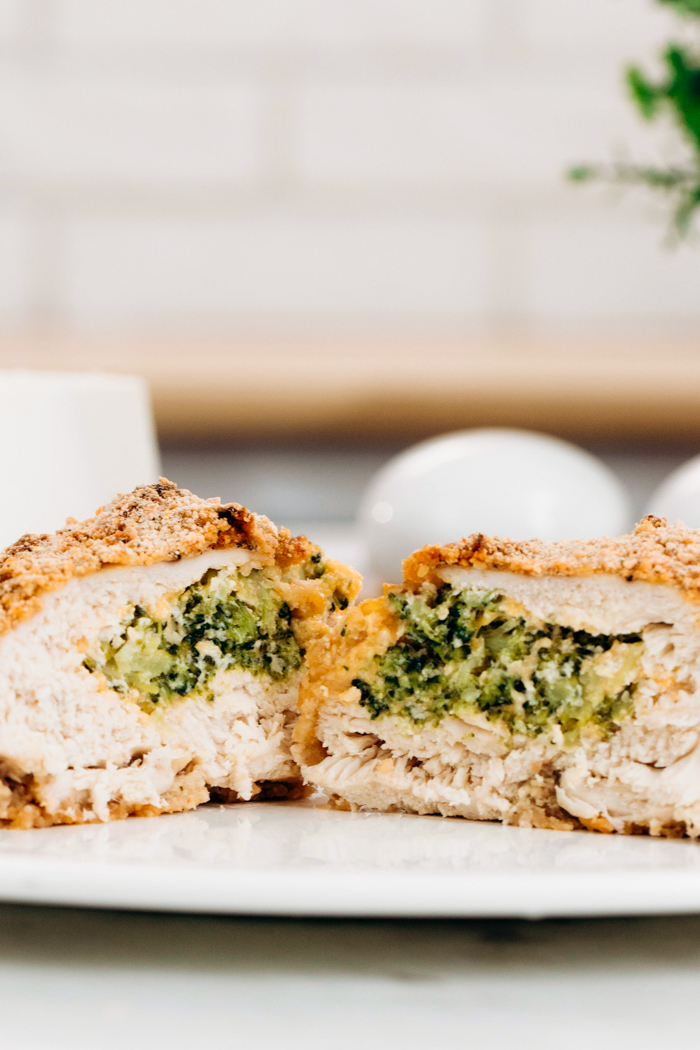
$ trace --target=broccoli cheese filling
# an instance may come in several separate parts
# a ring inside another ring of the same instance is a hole
[[[192,694],[212,699],[215,692],[214,677],[221,671],[240,669],[280,682],[301,667],[303,654],[291,627],[292,609],[275,592],[275,581],[267,570],[254,570],[245,575],[238,571],[209,569],[199,581],[166,600],[162,610],[149,610],[137,605],[119,625],[104,630],[97,643],[85,658],[84,666],[92,672],[101,672],[115,691],[134,695],[145,710],[152,710],[154,705]],[[307,565],[296,567],[302,578],[315,578],[325,571],[319,557],[315,555]]]
[[[644,646],[639,634],[597,635],[552,624],[529,622],[521,615],[508,614],[504,597],[498,593],[447,587],[425,589],[423,594],[389,593],[389,599],[404,628],[402,637],[352,682],[361,692],[361,702],[373,719],[396,714],[417,725],[436,724],[447,714],[483,712],[490,720],[504,722],[512,733],[536,735],[558,724],[568,745],[576,743],[584,726],[594,726],[607,737],[633,709],[634,695]]]

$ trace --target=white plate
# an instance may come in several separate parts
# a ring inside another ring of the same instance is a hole
[[[177,911],[304,916],[522,916],[529,917],[700,912],[700,843],[523,829],[444,818],[333,811],[314,801],[298,803],[281,802],[202,807],[195,812],[95,826],[61,827],[27,831],[0,830],[0,899],[7,901]]]

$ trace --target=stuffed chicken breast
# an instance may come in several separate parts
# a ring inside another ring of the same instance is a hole
[[[55,535],[26,536],[0,556],[0,823],[21,827],[114,819],[132,814],[149,815],[191,808],[211,797],[229,800],[284,795],[300,790],[300,772],[289,751],[307,645],[317,626],[331,622],[358,592],[358,575],[326,559],[317,547],[235,504],[201,499],[163,479],[119,498],[84,523],[72,521]]]
[[[647,516],[630,536],[581,542],[510,542],[476,535],[457,544],[420,550],[404,563],[405,582],[347,612],[342,623],[325,626],[312,647],[294,748],[306,778],[342,804],[493,820],[524,826],[700,836],[700,533]]]

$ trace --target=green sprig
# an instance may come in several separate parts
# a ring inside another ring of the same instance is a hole
[[[693,218],[700,204],[700,52],[671,42],[663,53],[665,76],[660,82],[651,81],[636,65],[626,69],[626,82],[631,97],[641,115],[648,120],[653,120],[662,112],[670,112],[683,136],[693,151],[688,168],[661,168],[624,163],[576,165],[568,170],[568,178],[577,182],[600,180],[620,185],[643,185],[665,192],[672,202],[672,228],[679,238],[689,233]],[[681,16],[700,19],[700,0],[657,0],[663,4],[671,7]]]

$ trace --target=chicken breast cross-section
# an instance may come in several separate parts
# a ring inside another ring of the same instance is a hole
[[[306,647],[317,626],[332,622],[357,594],[359,577],[349,569],[328,560],[315,545],[236,505],[201,499],[163,479],[114,501],[85,523],[72,522],[52,536],[25,536],[0,557],[0,823],[18,827],[109,820],[133,814],[152,815],[192,808],[212,797],[227,800],[289,795],[301,789],[300,772],[290,750]]]
[[[520,543],[475,536],[456,544],[420,550],[404,563],[404,585],[386,588],[384,596],[348,610],[343,622],[326,625],[311,648],[294,751],[308,780],[342,804],[499,821],[522,826],[700,836],[700,533],[648,516],[630,536],[582,542]]]

